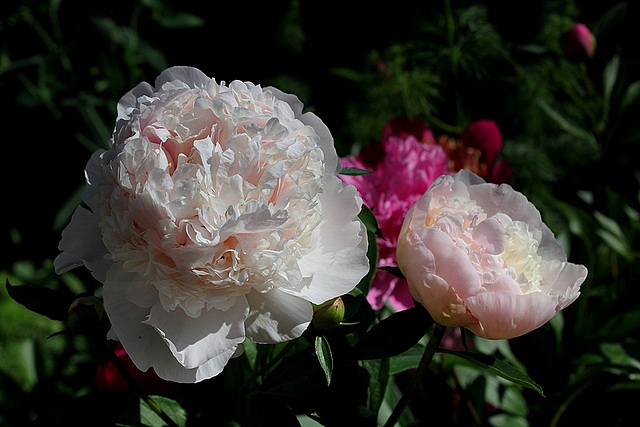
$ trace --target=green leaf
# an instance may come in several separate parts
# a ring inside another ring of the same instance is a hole
[[[385,239],[380,229],[377,221],[372,211],[365,205],[363,205],[359,214],[358,217],[363,223],[369,231],[373,233],[377,236],[383,239]]]
[[[383,359],[369,360],[364,360],[360,361],[361,365],[366,369],[370,376],[369,378],[368,397],[368,408],[375,413],[377,413],[382,405],[389,380],[389,374],[390,362],[389,358],[381,358]]]
[[[425,349],[424,345],[418,344],[408,350],[400,354],[390,358],[389,374],[394,375],[407,370],[412,369],[417,367],[421,359]]]
[[[417,306],[412,308],[395,313],[382,320],[371,328],[355,345],[352,350],[352,357],[360,360],[375,359],[395,356],[408,350],[416,344],[429,330],[433,324],[433,320],[427,311],[421,306]]]
[[[13,299],[35,313],[43,315],[53,320],[65,321],[66,317],[67,311],[71,301],[63,297],[58,293],[51,289],[43,286],[25,285],[11,285],[7,277],[6,284],[7,292]]]
[[[152,399],[152,404],[156,404],[160,409],[180,427],[186,427],[187,413],[177,401],[163,396],[148,396]],[[142,399],[140,399],[140,421],[143,426],[158,427],[163,427],[167,425],[157,413]]]
[[[380,233],[379,236],[382,236],[378,227],[377,221],[369,209],[364,204],[358,218],[364,223],[367,230],[368,245],[367,254],[367,258],[369,261],[369,272],[364,276],[356,287],[351,293],[353,295],[361,294],[366,296],[369,292],[370,286],[376,274],[378,261],[378,244],[376,236],[376,232]]]
[[[333,366],[333,360],[331,350],[329,344],[327,340],[324,336],[318,335],[315,339],[315,352],[321,367],[326,377],[327,385],[331,382]]]
[[[577,138],[588,143],[592,148],[597,148],[598,146],[595,136],[569,120],[543,100],[539,98],[538,104],[542,109],[560,128]]]
[[[344,175],[354,176],[358,176],[367,175],[373,173],[373,171],[358,168],[354,167],[345,167],[340,170],[339,174]]]
[[[544,396],[542,388],[526,374],[520,370],[509,364],[500,360],[487,355],[476,353],[455,351],[444,349],[439,349],[440,352],[458,357],[463,360],[476,367],[508,380],[514,383],[534,390]]]
[[[603,74],[603,120],[606,124],[611,104],[611,98],[617,79],[620,66],[620,60],[618,56],[614,56],[605,66]]]
[[[405,279],[405,277],[401,271],[399,267],[389,266],[382,266],[384,267],[379,267],[380,270],[383,270],[388,272],[394,276],[403,279]]]

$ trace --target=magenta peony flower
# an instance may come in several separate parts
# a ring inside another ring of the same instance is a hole
[[[517,337],[541,326],[574,301],[580,294],[580,287],[587,275],[586,267],[567,262],[566,254],[542,220],[538,211],[525,197],[506,184],[499,185],[486,183],[479,177],[465,170],[453,176],[444,176],[435,181],[428,190],[407,213],[398,241],[397,258],[399,267],[406,277],[413,297],[427,309],[435,321],[445,326],[462,326],[482,337],[490,339],[505,339]]]
[[[466,147],[478,148],[481,152],[479,161],[488,165],[493,165],[495,159],[501,150],[503,141],[501,132],[496,122],[492,120],[482,119],[468,124],[460,137],[460,139]]]
[[[561,37],[561,42],[564,54],[567,58],[577,60],[583,60],[592,58],[595,52],[596,42],[595,38],[587,26],[581,23],[577,23],[568,30],[563,33]]]
[[[373,170],[373,174],[361,176],[340,176],[345,183],[354,185],[359,190],[365,204],[371,208],[377,219],[385,240],[379,238],[379,267],[397,265],[395,254],[397,239],[405,215],[409,208],[424,192],[437,177],[447,172],[448,160],[441,146],[433,144],[433,135],[426,125],[419,121],[397,120],[388,123],[383,131],[384,137],[382,143],[367,147],[356,157],[342,158],[342,166]],[[378,270],[367,298],[374,309],[380,309],[387,299],[396,310],[402,310],[413,306],[413,302],[405,281],[394,276],[383,270]]]

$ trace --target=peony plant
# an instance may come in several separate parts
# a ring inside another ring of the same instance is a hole
[[[337,179],[340,166],[329,130],[316,115],[302,112],[303,105],[295,96],[247,82],[218,83],[196,68],[174,67],[161,72],[154,85],[142,82],[121,98],[110,148],[94,153],[86,167],[85,207],[79,207],[64,232],[55,266],[58,274],[84,264],[103,285],[104,307],[113,327],[109,336],[118,339],[138,369],[145,371],[152,367],[159,377],[178,382],[197,382],[219,374],[230,359],[241,353],[245,337],[257,343],[277,343],[300,337],[312,320],[313,306],[351,291],[368,271],[366,228],[357,217],[363,204],[355,188]]]
[[[519,336],[538,328],[575,300],[580,295],[580,287],[587,275],[586,267],[567,262],[566,254],[542,220],[539,212],[525,197],[506,184],[499,185],[487,183],[473,173],[463,170],[452,176],[441,176],[408,212],[398,239],[397,259],[400,269],[406,277],[412,296],[427,309],[436,323],[449,327],[463,326],[479,336],[490,339],[505,339]]]

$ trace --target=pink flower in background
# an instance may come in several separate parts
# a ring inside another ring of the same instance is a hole
[[[390,122],[383,129],[383,139],[381,143],[366,147],[357,157],[350,156],[342,159],[343,166],[372,170],[372,174],[360,176],[340,176],[345,183],[354,185],[359,190],[365,204],[371,208],[376,217],[385,239],[378,239],[379,247],[379,267],[397,266],[395,255],[397,238],[405,215],[409,208],[424,192],[436,178],[447,171],[448,160],[442,148],[435,144],[433,134],[426,124],[418,120],[398,119]],[[414,306],[405,281],[394,276],[383,270],[378,270],[367,298],[374,309],[380,309],[387,300],[398,311]]]
[[[495,121],[486,119],[481,119],[468,124],[458,139],[443,135],[438,140],[438,144],[442,146],[450,159],[449,172],[456,172],[463,169],[471,171],[489,182],[498,183],[508,182],[512,174],[512,168],[505,159],[495,160],[502,148],[503,140],[500,129]]]
[[[165,394],[177,389],[177,384],[161,379],[151,368],[145,372],[138,369],[134,364],[119,341],[113,349],[115,355],[129,376],[140,389],[148,393],[159,394]],[[109,391],[131,391],[131,388],[114,362],[110,360],[107,363],[97,366],[95,378],[96,385],[99,389]]]
[[[592,58],[595,52],[596,43],[596,39],[587,26],[581,23],[577,23],[568,30],[563,33],[561,37],[561,43],[565,56],[570,59],[577,60],[583,60]]]
[[[587,275],[586,267],[567,262],[566,254],[542,220],[539,212],[525,197],[506,184],[498,185],[484,182],[481,178],[467,171],[461,171],[455,175],[440,177],[407,213],[398,241],[397,258],[399,267],[406,277],[413,297],[427,309],[435,321],[445,326],[463,326],[479,336],[490,339],[505,339],[517,337],[541,326],[574,301],[580,294],[580,287]]]

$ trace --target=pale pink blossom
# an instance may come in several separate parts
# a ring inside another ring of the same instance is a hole
[[[400,269],[407,278],[412,296],[428,310],[435,321],[446,326],[462,326],[482,337],[492,339],[504,339],[519,336],[539,327],[575,300],[580,294],[580,287],[587,275],[586,267],[567,262],[566,254],[542,220],[539,212],[525,197],[506,184],[499,185],[487,183],[471,172],[462,171],[454,175],[440,177],[407,213],[398,241],[397,258]]]
[[[360,176],[341,176],[343,181],[354,185],[359,191],[365,204],[371,208],[379,224],[384,239],[378,238],[379,248],[379,267],[396,267],[396,244],[405,214],[413,204],[427,189],[436,178],[447,171],[448,160],[442,148],[434,144],[433,135],[429,129],[422,126],[413,126],[408,130],[405,122],[391,126],[393,122],[385,127],[383,143],[367,147],[356,157],[350,156],[342,159],[342,165],[372,170],[372,174]],[[378,270],[373,282],[367,298],[374,309],[380,309],[387,300],[397,310],[405,309],[413,306],[413,302],[405,281],[383,270]],[[428,140],[424,141],[416,139],[415,133]]]
[[[302,103],[294,96],[247,82],[218,83],[195,68],[175,67],[162,72],[153,86],[142,82],[119,100],[117,121],[109,149],[96,152],[87,164],[84,200],[89,209],[78,207],[60,242],[61,255],[54,262],[59,273],[84,264],[103,285],[104,308],[112,324],[111,336],[118,338],[136,366],[143,372],[152,367],[161,378],[182,382],[197,382],[219,374],[230,358],[241,353],[245,337],[259,343],[276,343],[300,337],[312,320],[312,306],[351,291],[368,271],[366,230],[357,217],[363,203],[353,186],[347,186],[336,177],[340,166],[329,130],[316,115],[302,112]]]

